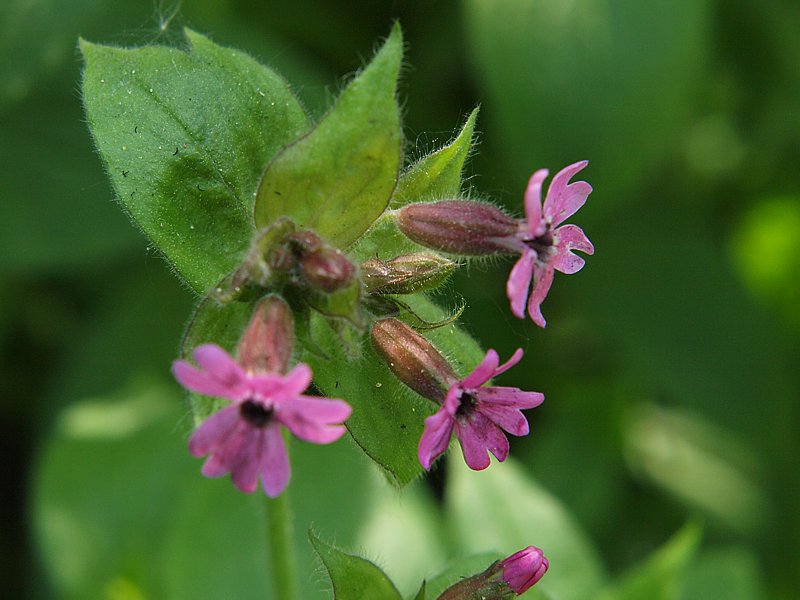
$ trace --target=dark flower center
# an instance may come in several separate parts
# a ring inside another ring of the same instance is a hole
[[[465,418],[470,416],[477,406],[478,402],[476,398],[471,394],[467,392],[463,392],[460,398],[460,402],[459,406],[456,410],[456,417],[460,417]]]
[[[247,400],[240,405],[240,416],[249,424],[258,428],[264,427],[271,421],[273,414],[273,409],[264,407],[262,404],[255,402],[251,400]]]
[[[525,244],[536,252],[538,256],[546,256],[549,252],[554,243],[554,238],[548,226],[547,231],[542,235],[529,240],[525,240]]]

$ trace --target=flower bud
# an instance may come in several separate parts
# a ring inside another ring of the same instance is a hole
[[[283,374],[287,372],[292,353],[294,334],[292,312],[287,303],[277,295],[269,295],[257,305],[248,325],[245,330],[239,343],[237,352],[239,364],[251,373],[263,372]]]
[[[376,322],[371,331],[372,344],[378,354],[401,381],[422,396],[441,404],[450,385],[458,380],[457,376],[449,363],[428,340],[397,319],[387,318]]]
[[[300,268],[303,275],[310,286],[327,293],[332,293],[345,287],[352,283],[355,273],[355,267],[346,256],[337,249],[329,246],[325,246],[300,257]]]
[[[310,231],[298,231],[291,234],[288,239],[289,247],[296,258],[299,270],[305,280],[311,287],[326,293],[333,293],[351,284],[355,275],[355,267],[341,251],[327,244],[316,234]]]
[[[502,560],[499,565],[502,572],[501,578],[516,594],[521,595],[541,579],[549,567],[549,562],[544,556],[542,550],[533,546],[530,546]]]
[[[420,252],[399,256],[388,261],[383,261],[376,258],[365,261],[361,266],[362,281],[367,292],[373,294],[408,294],[437,287],[455,270],[456,264],[445,258],[428,252]]]
[[[495,562],[484,571],[471,577],[463,579],[446,590],[436,600],[507,600],[524,593],[542,578],[549,567],[549,563],[540,549],[530,546],[500,561]]]
[[[464,200],[448,200],[439,202],[410,204],[399,210],[397,220],[400,230],[413,241],[431,248],[460,255],[486,255],[500,252],[505,253],[518,251],[517,247],[519,243],[515,236],[519,228],[519,222],[491,204]]]

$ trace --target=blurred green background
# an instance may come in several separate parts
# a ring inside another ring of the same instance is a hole
[[[495,199],[517,212],[528,175],[538,167],[557,169],[585,157],[591,164],[582,174],[596,189],[576,218],[598,249],[582,273],[558,276],[543,309],[549,324],[545,331],[511,318],[502,288],[511,263],[473,264],[452,285],[469,301],[463,325],[503,357],[524,346],[528,367],[506,375],[505,383],[546,392],[547,402],[530,415],[534,434],[514,443],[513,452],[585,529],[612,575],[625,572],[690,521],[703,523],[703,541],[680,584],[663,598],[797,598],[800,588],[800,376],[800,68],[800,5],[793,0],[677,0],[634,3],[616,0],[311,1],[187,0],[183,3],[137,0],[5,0],[0,7],[0,322],[0,451],[3,455],[0,572],[4,598],[232,598],[227,583],[236,582],[238,597],[263,597],[262,555],[240,552],[262,527],[260,499],[236,496],[227,481],[205,482],[183,448],[191,423],[180,391],[168,371],[194,300],[118,208],[82,118],[77,37],[116,45],[181,44],[181,26],[190,26],[222,44],[244,49],[288,78],[312,115],[321,116],[346,76],[361,66],[399,18],[408,44],[401,89],[409,160],[446,142],[476,103],[481,105],[479,143],[466,171],[473,195]],[[355,496],[351,491],[377,485],[363,460],[345,441],[319,459],[319,448],[302,448],[294,459],[293,493],[299,515],[344,546],[379,548],[391,545],[392,494]],[[420,485],[406,504],[433,520],[437,496]],[[238,568],[214,578],[215,565],[230,552]],[[309,575],[312,588],[326,589],[319,571]]]

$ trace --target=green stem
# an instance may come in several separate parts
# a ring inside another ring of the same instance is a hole
[[[270,562],[270,571],[273,575],[276,598],[283,600],[297,600],[298,596],[297,585],[297,567],[293,539],[292,517],[289,502],[288,493],[286,489],[279,497],[273,499],[267,498],[266,510],[267,533]]]

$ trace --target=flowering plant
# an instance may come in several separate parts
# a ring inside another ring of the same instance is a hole
[[[329,112],[313,124],[282,77],[241,53],[221,48],[197,33],[186,31],[190,49],[156,48],[130,50],[80,43],[86,62],[84,91],[87,119],[121,203],[200,299],[173,367],[174,378],[189,392],[195,426],[187,445],[193,457],[208,456],[201,470],[208,478],[229,474],[236,489],[252,494],[260,482],[267,499],[273,588],[281,599],[297,598],[289,518],[291,436],[326,447],[347,436],[399,488],[428,472],[456,436],[468,469],[482,471],[508,458],[511,447],[505,433],[524,437],[531,429],[525,411],[543,403],[544,394],[491,382],[524,359],[520,348],[502,365],[494,348],[485,352],[456,322],[464,308],[449,310],[434,304],[427,293],[440,288],[470,255],[520,254],[507,282],[512,313],[520,318],[527,298],[530,317],[544,327],[539,308],[556,270],[572,274],[584,264],[571,250],[593,253],[593,246],[578,227],[561,223],[584,203],[591,189],[587,182],[569,182],[587,161],[568,166],[555,176],[542,206],[539,192],[547,171],[534,172],[524,199],[525,220],[489,204],[467,199],[461,175],[471,144],[477,108],[451,143],[404,167],[401,119],[395,90],[404,47],[398,25],[369,64],[344,89]],[[419,589],[415,599],[504,598],[524,593],[543,576],[549,564],[540,550],[529,546],[461,583],[452,574]],[[400,598],[398,591],[380,568],[328,545],[312,532],[311,542],[330,574],[336,598],[350,598],[341,589],[374,590],[366,600]],[[186,81],[160,77],[167,66],[205,77],[224,88],[225,109],[219,112],[217,88],[199,89],[188,106],[180,96]],[[120,105],[129,128],[119,128]],[[512,548],[491,548],[502,556]]]

